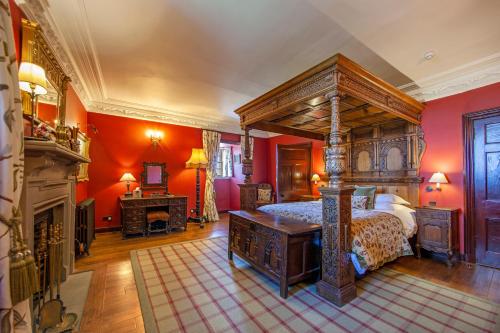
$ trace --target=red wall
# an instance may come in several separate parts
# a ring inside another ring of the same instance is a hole
[[[314,140],[288,135],[280,135],[270,138],[268,141],[268,158],[267,162],[269,171],[268,176],[268,182],[272,184],[274,191],[276,191],[277,169],[277,144],[283,144],[287,145],[294,144],[299,144],[312,142],[312,165],[310,178],[315,173],[319,174],[321,177],[325,176],[323,156],[323,151],[324,141]],[[318,188],[321,184],[321,182],[316,185],[312,182],[312,190],[313,194],[319,194]]]
[[[143,170],[142,162],[166,162],[169,175],[169,193],[188,196],[188,210],[195,207],[195,198],[196,170],[185,168],[185,163],[191,155],[192,148],[202,148],[202,130],[193,128],[93,113],[88,113],[88,123],[96,127],[97,133],[89,132],[92,139],[90,150],[90,155],[92,162],[89,167],[90,182],[88,188],[89,196],[96,199],[96,228],[120,226],[120,220],[118,202],[118,197],[126,191],[126,185],[118,181],[124,172],[131,172],[138,181],[130,185],[132,190],[139,185],[140,175]],[[150,140],[145,134],[148,129],[163,131],[163,138],[155,152]],[[201,170],[201,202],[203,203],[205,172]],[[109,215],[113,216],[111,223],[104,222],[102,218]]]
[[[268,139],[262,138],[254,138],[254,145],[253,168],[252,183],[268,183],[268,160],[269,156],[268,151]],[[241,164],[235,164],[234,171],[234,177],[231,178],[230,189],[230,210],[240,210],[240,190],[238,184],[244,183],[244,176],[242,173],[242,168]],[[233,145],[233,154],[241,154],[241,145]],[[242,161],[244,158],[242,155]]]
[[[13,31],[14,39],[16,50],[16,56],[18,63],[21,57],[21,37],[22,27],[21,22],[22,18],[26,18],[24,14],[18,6],[16,5],[14,0],[9,0],[9,4],[11,12],[12,21],[13,27]]]
[[[195,170],[185,168],[185,163],[190,157],[192,148],[202,148],[202,129],[193,128],[93,113],[88,113],[88,123],[94,125],[98,133],[88,132],[91,138],[90,155],[92,162],[89,167],[89,175],[88,196],[96,199],[96,228],[120,227],[120,219],[118,203],[118,197],[125,192],[125,184],[118,181],[124,172],[131,172],[138,181],[130,185],[132,189],[139,186],[142,163],[146,161],[166,162],[169,175],[169,191],[175,194],[188,196],[188,210],[195,207]],[[241,165],[234,164],[234,177],[227,179],[219,179],[215,180],[216,202],[219,211],[239,209],[239,188],[237,184],[242,183]],[[255,138],[254,153],[257,162],[254,163],[254,182],[267,182],[267,139]],[[158,148],[154,152],[150,139],[146,137],[145,132],[149,129],[162,131],[164,136]],[[222,133],[222,141],[229,142],[238,142],[240,136]],[[205,180],[205,172],[201,170],[201,204],[203,210],[203,199]],[[233,154],[241,153],[239,144],[233,144]],[[103,221],[103,217],[109,215],[113,217],[110,223]]]
[[[230,205],[231,201],[231,178],[223,179],[215,179],[214,184],[216,196],[216,206],[218,211],[221,212],[232,210]],[[237,166],[235,164],[235,169]]]
[[[420,173],[425,179],[420,189],[420,198],[421,204],[426,204],[430,201],[436,201],[438,206],[458,208],[462,210],[460,217],[460,249],[463,254],[463,212],[465,199],[464,194],[464,168],[462,114],[483,110],[500,106],[500,83],[494,84],[459,94],[428,102],[422,116],[422,125],[424,132],[424,139],[427,145],[422,161]],[[432,173],[438,171],[445,172],[450,184],[442,184],[442,192],[425,192],[425,186],[434,185],[427,182]]]

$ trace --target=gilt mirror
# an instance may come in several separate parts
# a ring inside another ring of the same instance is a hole
[[[144,189],[156,189],[165,188],[165,190],[168,194],[168,174],[166,171],[166,163],[150,162],[143,162],[143,172],[141,175],[141,187]]]
[[[38,121],[42,121],[54,129],[58,124],[65,125],[66,103],[66,95],[68,84],[71,80],[64,72],[61,65],[58,62],[52,50],[46,40],[40,27],[37,23],[22,19],[22,42],[21,61],[26,62],[33,63],[42,67],[45,71],[47,79],[47,94],[38,96],[38,105],[34,114]],[[27,93],[23,92],[22,95],[23,114],[31,116],[33,113],[30,98]]]

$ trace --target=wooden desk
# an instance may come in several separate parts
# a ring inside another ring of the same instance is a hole
[[[288,286],[306,279],[319,276],[321,257],[320,239],[322,227],[318,224],[309,224],[305,222],[285,218],[256,211],[251,212],[245,211],[231,211],[229,225],[228,258],[232,260],[233,252],[250,264],[255,268],[280,284],[280,296],[284,298],[288,297]]]
[[[131,234],[141,234],[145,235],[146,231],[146,215],[148,211],[156,210],[160,209],[168,212],[170,216],[169,221],[169,225],[170,229],[175,228],[184,228],[186,231],[187,223],[187,196],[174,196],[170,197],[164,196],[151,196],[139,198],[127,197],[121,196],[119,199],[121,211],[122,233],[124,237]]]

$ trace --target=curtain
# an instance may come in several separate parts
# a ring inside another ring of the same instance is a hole
[[[245,158],[245,136],[243,135],[242,134],[240,143],[241,147],[241,160],[243,161]],[[249,139],[250,153],[250,159],[254,160],[253,159],[254,143],[254,139],[251,135]]]
[[[216,175],[218,176],[227,177],[233,177],[233,170],[232,155],[232,151],[231,147],[220,147],[219,150],[219,159],[221,159],[217,162],[221,165],[222,169],[220,173]]]
[[[31,316],[27,299],[13,306],[11,299],[10,284],[10,260],[9,251],[12,245],[13,233],[13,225],[20,223],[21,219],[19,207],[22,188],[24,151],[23,144],[23,120],[18,78],[18,74],[9,4],[8,0],[0,0],[0,48],[0,332],[4,333],[17,332],[31,332]]]
[[[216,175],[217,161],[221,137],[221,134],[217,132],[203,130],[203,149],[208,161],[208,164],[206,170],[206,180],[204,202],[203,215],[207,217],[209,221],[218,221],[219,219],[215,199],[216,197],[214,185],[214,180]]]

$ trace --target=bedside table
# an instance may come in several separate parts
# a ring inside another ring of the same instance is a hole
[[[307,194],[305,195],[301,195],[300,197],[300,201],[316,201],[322,198],[322,196],[320,195]]]
[[[416,248],[417,252],[417,258],[421,257],[420,248],[437,253],[443,253],[447,255],[447,262],[448,266],[452,266],[452,259],[454,255],[458,254],[459,250],[458,219],[458,209],[423,206],[416,208],[416,219],[418,228]]]

